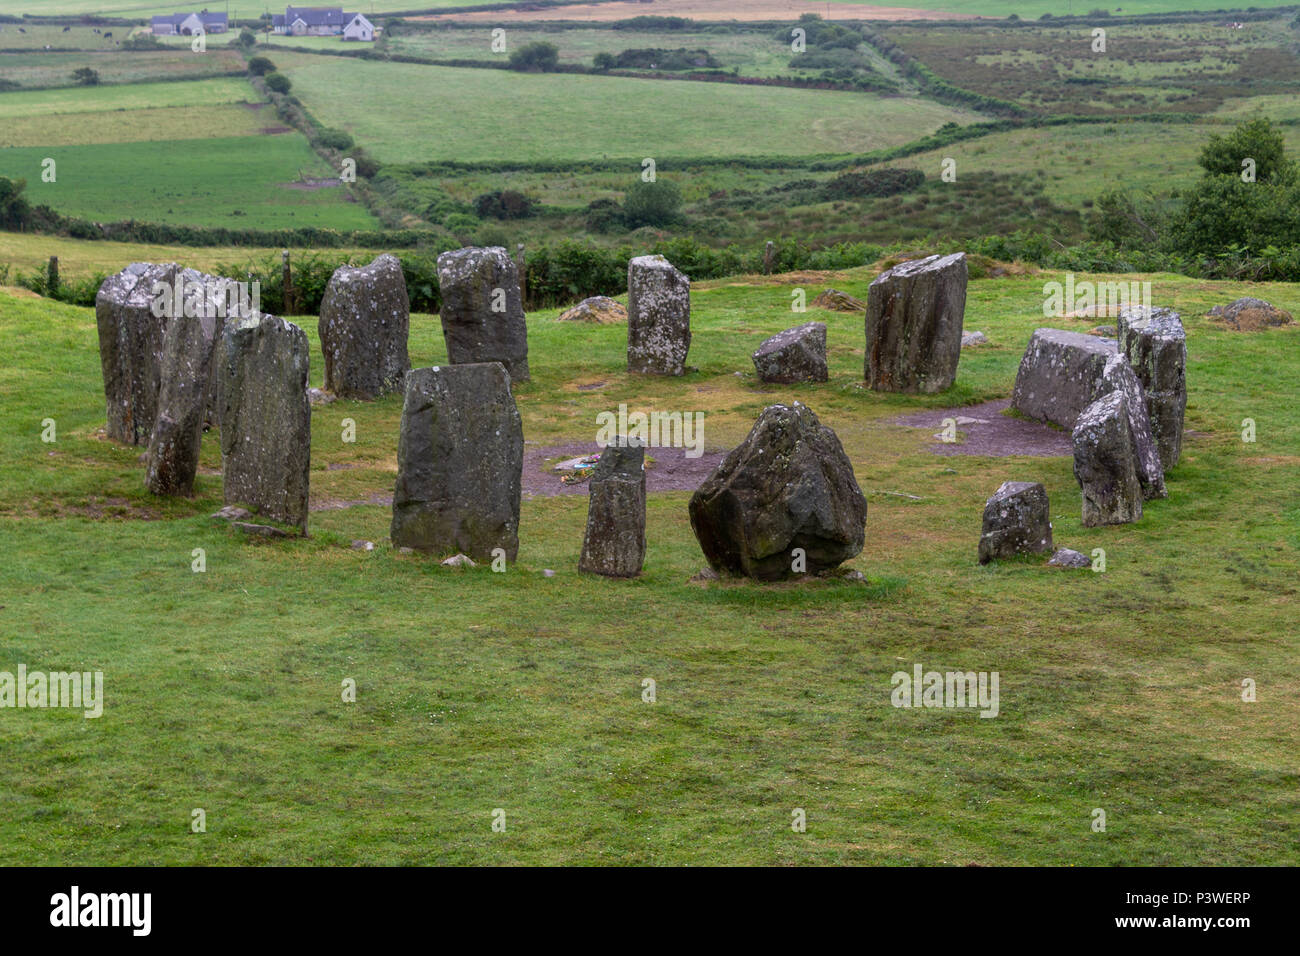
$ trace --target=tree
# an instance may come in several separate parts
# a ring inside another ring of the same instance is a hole
[[[98,85],[100,78],[96,70],[87,67],[83,67],[75,70],[72,75],[73,79],[78,85],[85,86],[89,86]]]
[[[256,44],[257,38],[253,31],[245,27],[241,31],[236,44],[246,49],[250,48]]]
[[[291,87],[291,82],[288,77],[281,73],[273,72],[266,75],[264,78],[267,88],[277,93],[283,94],[287,94]]]
[[[654,182],[638,182],[626,192],[624,203],[624,213],[629,225],[634,228],[642,225],[657,226],[668,225],[678,218],[682,200],[680,191],[674,183],[664,180],[658,180]]]
[[[558,49],[555,45],[545,41],[534,41],[521,46],[509,55],[509,65],[511,69],[522,71],[539,72],[544,72],[552,70],[558,65]]]
[[[248,62],[248,71],[254,75],[263,76],[276,70],[274,63],[264,56],[254,56]]]
[[[1294,164],[1286,159],[1284,138],[1279,130],[1275,129],[1267,118],[1259,117],[1240,124],[1226,136],[1212,135],[1199,156],[1198,164],[1210,174],[1240,176],[1243,171],[1243,160],[1253,160],[1255,181],[1259,183],[1287,181],[1294,173]]]
[[[602,71],[606,71],[614,67],[616,63],[616,59],[613,54],[606,52],[599,52],[593,58],[593,64],[595,68]]]
[[[31,208],[22,194],[27,182],[21,178],[13,179],[6,177],[0,176],[0,226],[11,229],[19,227],[26,219]]]

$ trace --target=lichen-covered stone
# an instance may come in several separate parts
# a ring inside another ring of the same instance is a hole
[[[1146,406],[1162,466],[1168,472],[1180,458],[1187,398],[1186,383],[1186,334],[1177,311],[1162,308],[1146,311],[1129,311],[1120,313],[1118,329],[1119,346],[1143,385]]]
[[[824,382],[828,380],[826,353],[826,324],[819,322],[811,322],[782,331],[766,339],[751,356],[759,377],[764,382],[782,384],[805,382]]]
[[[1292,315],[1261,299],[1250,297],[1242,297],[1224,306],[1216,306],[1210,309],[1208,314],[1236,331],[1256,331],[1264,328],[1288,325],[1294,321]]]
[[[589,480],[589,506],[587,522],[578,570],[613,577],[634,577],[641,572],[646,549],[646,483],[644,467],[644,446],[634,441],[628,444],[611,443],[604,448]]]
[[[627,359],[629,372],[677,376],[683,374],[691,340],[690,319],[690,280],[661,255],[634,257],[628,265],[628,332]]]
[[[502,363],[492,362],[415,369],[407,375],[398,446],[398,474],[394,496],[391,535],[394,547],[436,554],[463,553],[478,561],[491,562],[495,548],[503,549],[509,562],[517,557],[524,439],[521,418],[510,390],[511,380]]]
[[[808,407],[796,402],[791,405],[777,404],[764,409],[745,441],[731,452],[692,496],[689,506],[692,527],[710,565],[715,569],[768,581],[827,571],[861,552],[864,542],[867,505],[839,439]]]
[[[1052,529],[1048,496],[1043,484],[1034,482],[1004,482],[986,502],[983,514],[981,535],[978,548],[978,559],[980,564],[1021,554],[1044,553],[1052,549]]]
[[[1091,561],[1087,556],[1075,550],[1063,548],[1056,551],[1048,561],[1048,566],[1076,569],[1085,569],[1091,567]]]
[[[161,379],[162,347],[169,319],[153,310],[155,283],[171,286],[180,267],[176,264],[133,263],[102,283],[96,297],[96,318],[106,402],[106,432],[109,438],[130,445],[147,444],[153,428]]]
[[[1072,428],[1080,413],[1092,401],[1094,385],[1117,348],[1114,340],[1096,338],[1087,334],[1041,327],[1034,332],[1020,363],[1013,391],[1011,407],[1027,417],[1052,423],[1065,428]]]
[[[452,364],[502,363],[514,383],[529,381],[527,330],[516,265],[503,247],[467,247],[438,255],[437,266],[442,303],[440,314],[449,359]]]
[[[1142,517],[1143,495],[1138,476],[1137,456],[1124,392],[1116,390],[1098,399],[1080,413],[1072,432],[1074,473],[1082,488],[1082,524],[1088,527],[1135,522]]]
[[[204,314],[196,317],[181,317],[169,323],[162,346],[161,381],[156,414],[147,450],[146,488],[156,495],[188,495],[192,492],[201,449],[202,433],[213,374],[213,358],[223,324],[217,315]]]
[[[866,314],[866,347],[865,376],[869,386],[876,390],[909,393],[933,393],[945,390],[954,383],[960,356],[968,270],[964,252],[946,256],[933,256],[904,262],[882,273],[870,284]]]
[[[324,389],[339,397],[366,400],[373,399],[401,387],[410,365],[408,354],[409,298],[400,260],[395,255],[383,254],[364,267],[342,266],[334,271],[321,301],[319,331],[324,361]]]
[[[221,358],[221,437],[225,503],[246,506],[260,516],[294,526],[305,534],[308,520],[311,408],[307,393],[310,348],[305,331],[276,316],[255,314],[225,322]]]
[[[628,317],[626,308],[615,299],[605,296],[588,297],[558,316],[558,321],[573,321],[597,324],[620,324],[626,322]]]
[[[1092,395],[1093,401],[1116,390],[1123,393],[1135,450],[1138,477],[1143,489],[1143,497],[1148,500],[1167,496],[1159,449],[1154,438],[1143,387],[1136,373],[1122,354],[1116,353],[1109,358],[1094,384]]]

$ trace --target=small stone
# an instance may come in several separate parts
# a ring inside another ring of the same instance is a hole
[[[688,582],[695,583],[720,580],[721,576],[717,571],[710,567],[706,567],[698,572],[689,579]]]
[[[1048,562],[1049,566],[1069,568],[1091,568],[1091,561],[1087,556],[1075,550],[1063,548],[1056,551]]]
[[[760,380],[768,383],[789,384],[801,382],[824,382],[828,380],[826,353],[826,324],[819,322],[811,322],[782,331],[766,339],[751,356]]]
[[[1052,545],[1052,529],[1048,496],[1042,483],[1012,481],[1003,483],[987,501],[983,513],[983,525],[978,550],[978,559],[980,564],[1017,555],[1050,552]]]
[[[331,404],[337,400],[337,396],[319,388],[312,387],[308,389],[308,399],[310,404],[314,406]]]
[[[352,549],[366,551],[373,551],[375,547],[373,542],[366,540],[358,540],[360,539],[352,541],[350,546]]]
[[[226,520],[229,521],[246,519],[252,516],[252,513],[247,509],[236,506],[226,506],[209,516],[212,519]]]
[[[1292,315],[1275,307],[1266,301],[1257,298],[1243,297],[1225,306],[1216,306],[1210,309],[1208,314],[1224,323],[1236,331],[1256,331],[1264,328],[1288,325],[1293,321]]]
[[[627,322],[628,314],[626,308],[614,299],[606,296],[588,297],[556,317],[558,321],[572,321],[599,324],[619,324]]]
[[[828,288],[820,293],[811,303],[815,307],[839,312],[854,313],[864,313],[867,303],[839,290]]]
[[[543,569],[542,572],[543,577],[550,578],[555,576],[556,572],[552,569]]]
[[[961,348],[976,347],[989,344],[989,340],[983,331],[970,331],[972,332],[963,333],[961,339]]]
[[[289,533],[279,528],[273,526],[246,522],[232,522],[231,526],[245,533],[264,537],[283,538],[292,537]]]
[[[468,556],[462,553],[457,554],[447,558],[440,562],[442,566],[453,567],[476,567],[477,563]]]

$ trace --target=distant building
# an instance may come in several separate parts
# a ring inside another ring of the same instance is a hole
[[[343,40],[350,41],[374,42],[375,29],[371,22],[361,14],[357,12],[343,29]]]
[[[154,36],[171,35],[191,35],[199,33],[223,33],[228,31],[228,17],[226,13],[209,13],[206,9],[196,13],[178,13],[168,16],[155,16],[151,18],[151,31]]]
[[[299,36],[333,36],[345,35],[346,30],[359,19],[364,26],[358,24],[353,31],[358,35],[346,39],[365,39],[373,42],[374,29],[368,20],[358,14],[344,12],[342,8],[327,7],[321,8],[297,8],[288,5],[284,15],[272,15],[272,27],[276,34]]]

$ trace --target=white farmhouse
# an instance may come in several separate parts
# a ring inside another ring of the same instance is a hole
[[[360,13],[356,13],[344,28],[342,37],[346,41],[353,41],[374,42],[374,27],[369,20]]]

